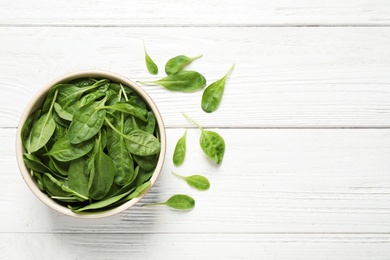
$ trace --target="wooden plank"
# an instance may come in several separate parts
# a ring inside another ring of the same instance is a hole
[[[171,92],[157,86],[143,86],[160,108],[167,127],[183,127],[191,125],[180,115],[183,111],[188,113],[203,126],[214,127],[390,127],[390,90],[388,86],[390,63],[390,28],[315,28],[311,27],[289,28],[144,28],[61,28],[0,28],[2,43],[0,54],[0,127],[15,127],[26,104],[39,88],[60,75],[77,70],[88,69],[103,69],[113,71],[135,80],[157,79],[164,76],[163,70],[165,61],[178,54],[194,55],[203,54],[203,58],[196,61],[189,68],[202,72],[210,83],[222,77],[234,62],[236,66],[227,83],[224,97],[218,112],[206,115],[200,108],[202,91],[188,94]],[[160,67],[160,76],[149,76],[144,63],[142,40],[146,41],[150,54]]]
[[[0,237],[0,259],[97,259],[127,259],[131,258],[146,259],[275,259],[387,259],[390,253],[390,235],[375,235],[367,234],[361,235],[339,234],[216,234],[87,234],[38,234],[24,233],[12,234],[2,233]]]
[[[205,1],[185,1],[165,0],[163,7],[159,1],[128,1],[114,0],[109,2],[92,0],[84,1],[68,1],[64,0],[56,1],[44,0],[34,1],[22,0],[16,1],[4,0],[0,9],[0,25],[65,25],[69,26],[80,25],[103,26],[109,25],[114,26],[148,26],[152,25],[165,26],[177,25],[184,26],[223,26],[294,25],[388,25],[390,17],[390,8],[386,0],[375,0],[367,1],[355,0],[342,2],[334,0],[327,1],[315,0],[294,1],[284,0],[267,1],[263,0],[241,0],[225,1],[221,0]]]
[[[387,233],[390,227],[390,162],[387,155],[390,151],[390,130],[360,129],[272,129],[216,129],[225,138],[227,149],[223,163],[218,167],[208,162],[198,145],[199,131],[191,129],[187,135],[187,157],[182,167],[177,168],[171,163],[172,154],[176,141],[183,133],[185,129],[169,129],[167,133],[168,139],[167,156],[163,170],[158,181],[149,194],[135,207],[113,217],[97,220],[83,220],[66,217],[53,212],[35,198],[26,186],[18,172],[13,152],[15,129],[0,129],[0,155],[2,153],[0,175],[0,208],[7,209],[0,223],[0,231],[5,232],[140,233],[205,233],[248,233],[271,232],[287,233],[291,232],[328,233]],[[164,207],[140,207],[145,203],[163,201],[177,193],[184,193],[194,197],[196,201],[195,209],[188,212],[180,212]],[[208,192],[200,192],[189,187],[186,183],[172,175],[171,171],[186,175],[198,173],[207,176],[212,184]]]

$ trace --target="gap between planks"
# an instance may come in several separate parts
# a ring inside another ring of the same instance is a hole
[[[259,28],[285,28],[308,27],[328,27],[333,28],[356,27],[390,27],[390,23],[376,24],[357,23],[351,24],[298,24],[300,23],[292,24],[59,24],[39,24],[41,23],[33,24],[0,24],[0,28],[13,27],[31,28],[35,27],[50,28],[59,28],[57,27],[70,28],[74,27],[77,28],[142,28],[248,28],[252,27]]]
[[[165,231],[157,232],[146,231],[140,232],[141,231],[127,232],[101,232],[97,231],[85,232],[76,232],[72,231],[66,232],[62,231],[58,232],[54,231],[40,232],[19,232],[0,232],[0,234],[43,234],[41,235],[50,234],[62,234],[85,235],[92,235],[99,234],[106,235],[104,234],[111,235],[138,234],[141,235],[145,234],[168,235],[176,234],[185,235],[205,235],[209,234],[220,235],[298,235],[314,235],[312,236],[319,235],[329,236],[334,235],[345,235],[349,236],[358,235],[389,235],[390,237],[390,232],[176,232],[178,231],[173,232],[169,232]]]

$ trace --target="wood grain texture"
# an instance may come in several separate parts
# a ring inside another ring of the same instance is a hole
[[[299,1],[281,0],[143,1],[3,0],[0,10],[0,223],[0,259],[262,259],[388,259],[390,254],[390,115],[390,6],[387,0],[354,0],[342,1],[303,0]],[[210,83],[224,75],[234,62],[236,67],[228,81],[220,109],[216,113],[206,114],[200,109],[201,91],[189,94],[169,92],[157,86],[144,86],[160,109],[167,127],[168,147],[165,165],[157,183],[139,204],[113,217],[95,220],[74,219],[54,212],[34,197],[20,176],[15,157],[15,141],[16,127],[24,107],[40,87],[62,74],[84,69],[101,69],[113,71],[135,80],[158,79],[148,74],[144,62],[143,39],[151,56],[162,69],[168,59],[179,54],[204,56],[189,67],[204,74]],[[217,131],[225,138],[227,149],[224,161],[219,168],[206,159],[198,144],[199,133],[181,114],[185,111],[203,126]],[[189,194],[196,199],[195,210],[180,212],[164,207],[145,207],[145,203],[163,201],[177,193]],[[174,171],[184,175],[202,174],[210,179],[211,189],[206,192],[198,192],[170,173]],[[182,167],[174,167],[171,161],[174,146],[188,126],[187,157]]]
[[[390,235],[350,235],[332,234],[328,235],[308,234],[208,234],[84,234],[42,234],[20,233],[18,234],[1,234],[0,239],[0,256],[2,260],[17,259],[40,259],[44,260],[59,259],[79,259],[90,260],[111,259],[115,260],[126,259],[255,259],[313,259],[313,255],[317,259],[387,259],[390,252]]]
[[[12,151],[15,129],[4,130],[0,131],[0,142],[4,144],[0,151],[3,156],[0,172],[0,208],[9,209],[0,222],[0,231],[10,233],[14,232],[93,233],[234,233],[306,233],[388,233],[390,229],[390,162],[387,155],[390,151],[390,130],[358,129],[315,129],[309,130],[265,129],[218,129],[217,131],[225,138],[227,149],[223,164],[217,167],[206,159],[198,144],[199,131],[191,129],[187,135],[187,157],[182,167],[177,168],[172,165],[172,155],[176,141],[183,133],[185,129],[169,129],[167,133],[168,141],[167,156],[163,170],[156,184],[139,205],[111,218],[96,220],[83,220],[66,217],[50,210],[33,196],[19,174]],[[188,194],[196,199],[196,208],[189,212],[180,212],[164,207],[140,207],[146,203],[164,201],[176,193]],[[182,180],[172,175],[171,170],[184,175],[201,174],[209,178],[212,187],[206,192],[200,192],[191,188]]]
[[[278,0],[273,1],[257,0],[239,0],[225,1],[221,0],[205,1],[193,1],[185,0],[178,2],[174,0],[166,0],[163,5],[159,0],[145,1],[132,1],[112,0],[109,5],[104,1],[91,0],[85,1],[70,1],[62,0],[58,1],[42,0],[34,1],[22,0],[16,1],[4,0],[0,12],[0,25],[25,25],[30,26],[34,25],[55,26],[130,26],[170,26],[174,25],[187,26],[270,26],[302,25],[390,25],[390,8],[386,0],[353,0],[340,2],[336,0],[323,1],[319,0],[306,0],[300,1]]]
[[[220,108],[213,114],[205,114],[200,107],[202,91],[189,94],[168,91],[158,86],[143,86],[159,107],[167,127],[185,127],[191,125],[179,114],[184,111],[193,116],[201,125],[212,127],[384,127],[390,127],[390,84],[390,50],[390,28],[368,28],[362,27],[340,28],[321,28],[309,27],[287,28],[90,28],[38,28],[0,28],[2,43],[0,58],[0,127],[15,127],[26,104],[40,87],[62,74],[83,69],[103,69],[113,71],[135,80],[157,79],[165,75],[149,76],[144,63],[142,40],[145,40],[149,52],[162,71],[166,61],[173,56],[180,54],[192,55],[203,54],[203,58],[196,61],[189,67],[204,74],[210,83],[222,77],[234,62],[235,68],[227,82],[225,93]]]

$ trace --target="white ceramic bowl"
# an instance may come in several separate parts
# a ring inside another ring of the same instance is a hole
[[[35,178],[31,176],[27,168],[24,163],[23,158],[24,149],[21,138],[21,129],[28,116],[35,110],[41,106],[45,97],[50,89],[57,84],[63,82],[68,82],[75,79],[88,77],[95,78],[106,78],[118,83],[121,83],[125,86],[129,87],[139,94],[156,116],[157,126],[159,133],[161,144],[161,149],[157,165],[155,171],[150,180],[152,185],[149,188],[153,186],[157,179],[161,171],[165,157],[166,149],[166,137],[164,124],[160,113],[155,103],[141,87],[134,82],[120,75],[111,72],[98,70],[84,70],[70,73],[62,76],[52,81],[41,89],[39,91],[28,104],[22,115],[18,126],[16,140],[16,155],[19,168],[22,176],[27,185],[36,196],[49,207],[57,211],[70,216],[84,218],[98,218],[110,216],[116,214],[125,210],[136,204],[148,191],[145,192],[141,195],[117,207],[105,211],[89,213],[75,213],[65,206],[61,205],[39,189]]]

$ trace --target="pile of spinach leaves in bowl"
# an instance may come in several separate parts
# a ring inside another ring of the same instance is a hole
[[[157,123],[154,114],[141,97],[132,89],[119,83],[113,82],[107,79],[82,78],[66,83],[60,83],[51,88],[43,102],[42,106],[29,115],[22,128],[21,133],[22,143],[25,149],[23,156],[24,162],[31,174],[36,180],[38,187],[54,200],[76,212],[103,210],[115,207],[135,198],[150,187],[150,179],[153,174],[157,164],[161,147]]]

